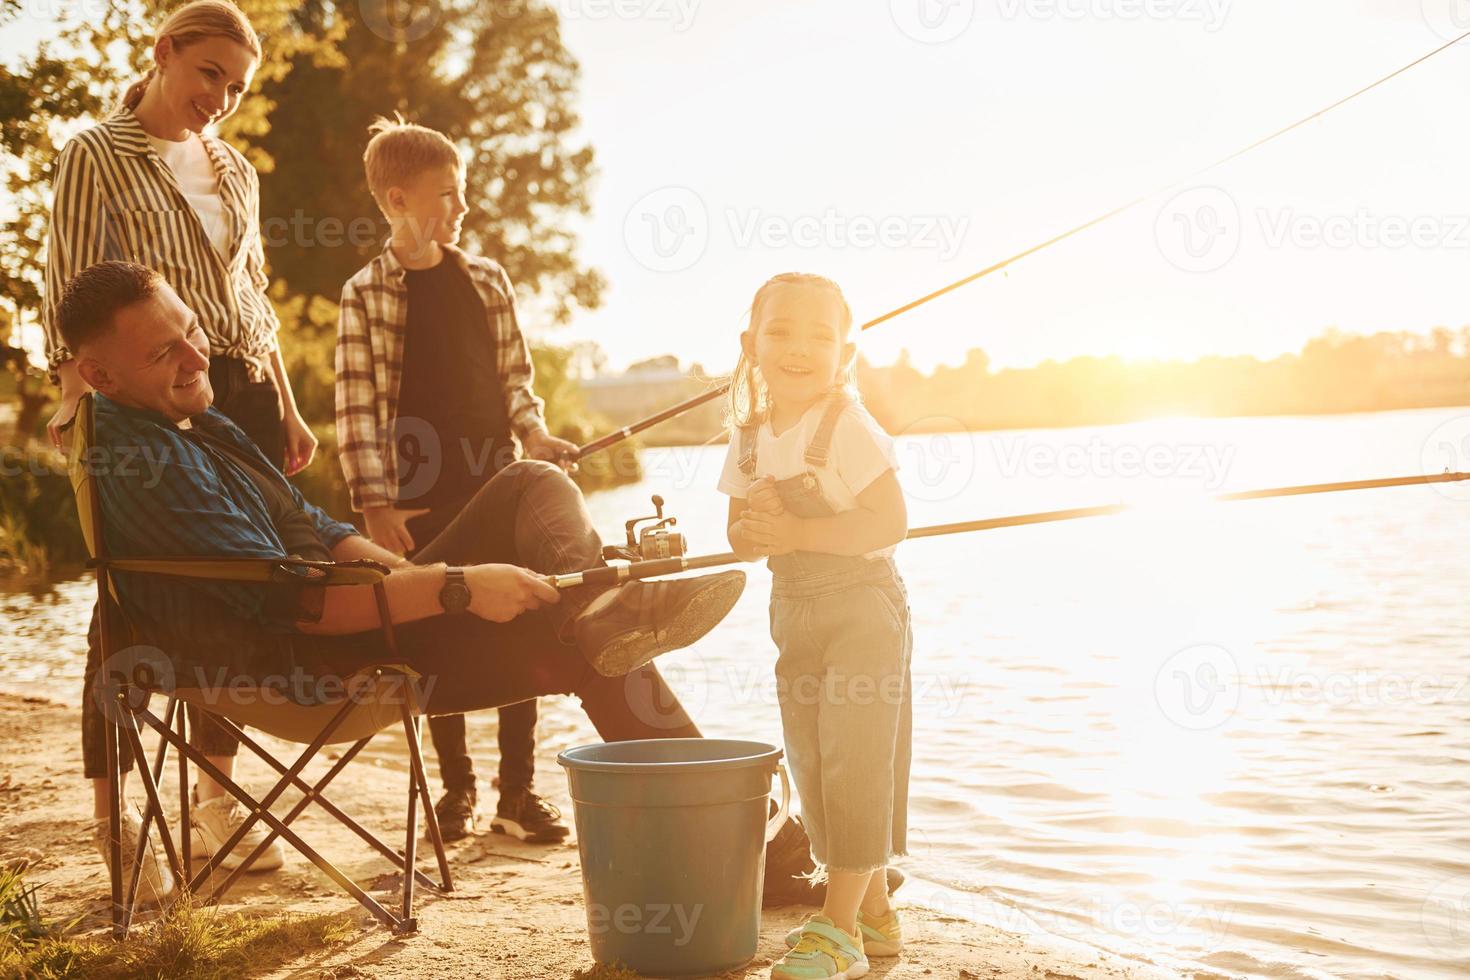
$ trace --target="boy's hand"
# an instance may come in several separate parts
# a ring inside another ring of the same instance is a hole
[[[567,473],[574,473],[577,469],[576,455],[580,447],[576,444],[551,435],[544,430],[536,430],[525,438],[524,447],[527,457],[556,463]]]
[[[465,568],[464,573],[471,597],[470,612],[480,618],[497,623],[509,622],[523,612],[559,602],[560,592],[543,577],[522,567],[505,564],[484,564]]]
[[[784,514],[784,508],[779,495],[774,486],[774,480],[767,476],[760,479],[751,485],[747,494],[747,504],[749,509],[774,515]]]
[[[367,509],[364,513],[369,538],[377,545],[399,555],[403,555],[415,549],[415,543],[406,526],[407,520],[429,513],[429,509],[401,510],[389,505]]]
[[[742,532],[746,540],[766,555],[780,555],[801,549],[802,520],[786,512],[776,514],[747,510],[741,516]]]

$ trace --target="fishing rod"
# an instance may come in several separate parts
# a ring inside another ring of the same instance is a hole
[[[560,590],[582,585],[607,586],[694,570],[744,562],[733,551],[692,557],[685,554],[683,535],[671,530],[678,520],[663,514],[664,499],[654,494],[655,516],[636,518],[625,523],[626,545],[604,547],[604,559],[620,559],[626,563],[545,576],[547,582]],[[1447,472],[1439,474],[1321,483],[1228,492],[1210,496],[1201,502],[1217,503],[1464,481],[1470,480],[1470,472]],[[962,522],[931,525],[910,530],[904,540],[1115,515],[1139,508],[1122,503],[1038,512]],[[639,523],[654,521],[649,527],[639,529]]]
[[[1398,77],[1470,37],[1468,31],[1430,52],[1323,108],[1183,176],[1035,245],[885,313],[860,325],[858,330],[865,331],[992,274],[1113,218],[1164,192],[1253,151],[1323,116]],[[572,457],[577,460],[615,445],[640,432],[685,413],[726,393],[731,383],[725,382],[713,388],[581,446]]]

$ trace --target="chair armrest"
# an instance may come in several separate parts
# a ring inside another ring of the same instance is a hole
[[[284,576],[297,577],[325,587],[378,584],[390,573],[386,566],[368,559],[359,559],[348,562],[322,562],[289,557],[273,558],[206,558],[191,556],[173,557],[121,558],[91,559],[88,567],[143,574],[191,579],[248,583],[267,583],[281,581]]]

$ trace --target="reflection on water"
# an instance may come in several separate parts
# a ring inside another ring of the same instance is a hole
[[[910,542],[899,550],[914,609],[916,726],[910,869],[951,888],[929,898],[1012,929],[1039,928],[1189,968],[1269,976],[1463,976],[1470,951],[1470,864],[1464,831],[1470,816],[1470,701],[1463,597],[1470,591],[1470,492],[1422,487],[1200,507],[1197,497],[1218,490],[1407,474],[1454,463],[1456,409],[1308,419],[1168,420],[1109,428],[903,438],[899,444],[914,525],[1118,501],[1147,505],[1126,516]],[[724,625],[694,648],[665,657],[664,670],[707,734],[780,740],[766,614],[769,574],[751,565],[749,590]],[[91,584],[65,581],[40,594],[0,594],[0,662],[7,687],[33,685],[74,701]],[[590,503],[604,535],[621,537],[622,520],[648,512],[648,494],[662,493],[695,552],[724,551],[724,499],[713,492],[724,448],[651,450],[645,484],[595,496]],[[560,748],[595,737],[572,703],[555,702],[542,711],[542,787],[564,791],[551,758]],[[475,743],[491,759],[493,712],[472,720]]]

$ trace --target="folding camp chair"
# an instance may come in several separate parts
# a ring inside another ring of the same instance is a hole
[[[378,665],[344,680],[342,700],[306,706],[233,683],[225,690],[177,686],[170,690],[162,719],[148,709],[149,695],[159,686],[157,674],[170,668],[165,660],[136,655],[136,632],[116,595],[115,572],[190,580],[268,584],[286,576],[308,576],[322,586],[371,585],[374,589],[387,651],[398,654],[383,583],[388,569],[373,562],[328,563],[295,559],[113,558],[106,554],[92,448],[95,434],[94,399],[90,393],[81,401],[71,435],[69,471],[84,537],[97,575],[102,664],[92,696],[103,697],[109,789],[109,863],[114,934],[125,937],[135,911],[143,857],[155,828],[175,879],[186,893],[198,895],[222,860],[260,819],[272,832],[206,899],[215,904],[279,835],[395,933],[416,931],[413,904],[415,882],[448,893],[454,887],[423,768],[414,672],[401,665]],[[327,799],[322,792],[379,731],[401,723],[409,751],[410,773],[404,848],[401,852],[386,844]],[[291,829],[290,823],[313,801],[404,873],[400,912],[389,911]],[[190,856],[189,772],[190,761],[213,778],[249,811],[249,817],[197,873]],[[196,704],[280,775],[268,793],[257,799],[221,772],[187,739],[186,713],[180,702]],[[128,882],[122,881],[120,737],[128,740],[147,798]],[[158,790],[171,746],[177,753],[182,857],[168,830]],[[437,882],[416,869],[415,848],[420,802],[441,875]],[[241,730],[244,725],[307,746],[289,766]],[[321,779],[309,784],[300,774],[324,745],[353,742]],[[151,768],[141,743],[139,721],[161,738]],[[304,795],[282,818],[269,808],[292,786]]]

